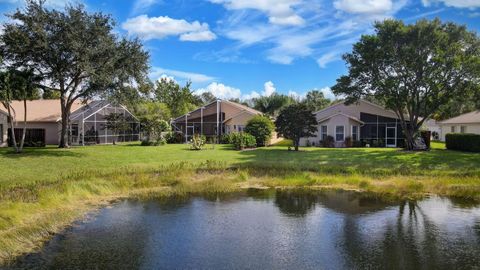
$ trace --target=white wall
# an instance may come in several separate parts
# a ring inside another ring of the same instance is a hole
[[[318,146],[321,140],[321,126],[327,126],[327,135],[331,136],[336,140],[336,126],[344,126],[344,138],[348,137],[352,137],[352,125],[358,126],[358,135],[360,138],[360,128],[361,124],[355,121],[344,115],[336,115],[326,120],[321,122],[320,122],[315,133],[314,137],[303,138],[299,141],[301,146],[306,146],[307,142],[313,145]],[[344,141],[339,141],[334,143],[336,147],[344,147]]]
[[[0,124],[2,127],[0,135],[0,147],[4,147],[7,146],[8,132],[8,127],[7,116],[2,113],[0,113]]]
[[[440,136],[441,141],[445,141],[446,134],[451,133],[452,133],[451,129],[453,125],[455,128],[455,133],[460,133],[461,131],[461,126],[465,126],[466,128],[465,134],[466,133],[480,134],[480,123],[478,124],[440,124],[441,129],[441,133]]]

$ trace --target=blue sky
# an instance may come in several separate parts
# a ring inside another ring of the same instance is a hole
[[[440,18],[444,21],[452,21],[466,25],[470,30],[480,31],[480,0],[336,0],[332,1],[316,0],[137,0],[133,1],[119,0],[79,0],[72,3],[84,3],[89,11],[99,11],[112,14],[117,23],[116,31],[122,35],[140,37],[151,56],[151,79],[156,80],[163,76],[172,77],[180,83],[191,80],[194,88],[198,93],[209,91],[221,98],[251,98],[276,92],[300,96],[313,89],[322,90],[328,97],[332,96],[329,89],[338,77],[347,72],[340,55],[351,50],[351,46],[363,34],[372,32],[372,22],[386,18],[397,18],[412,23],[421,18]],[[0,12],[4,14],[23,6],[23,0],[0,0]],[[61,0],[46,0],[50,7],[61,8],[69,1]],[[6,21],[6,17],[2,15],[0,21]]]

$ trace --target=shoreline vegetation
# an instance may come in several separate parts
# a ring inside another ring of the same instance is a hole
[[[9,263],[20,255],[38,250],[45,241],[91,211],[122,198],[147,198],[204,194],[213,194],[234,192],[249,188],[279,188],[338,189],[362,192],[366,196],[380,196],[394,200],[417,199],[430,194],[463,198],[480,202],[480,154],[443,150],[443,144],[436,143],[433,150],[426,152],[408,152],[397,149],[360,148],[338,149],[306,148],[302,152],[287,151],[285,147],[273,147],[241,152],[231,150],[229,146],[219,145],[200,151],[189,151],[187,145],[168,145],[160,147],[140,147],[133,144],[126,144],[115,146],[96,146],[67,149],[46,148],[28,149],[21,156],[4,149],[0,150],[0,265]]]

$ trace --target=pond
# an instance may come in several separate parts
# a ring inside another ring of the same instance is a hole
[[[143,201],[127,200],[101,210],[91,217],[56,236],[40,252],[28,255],[18,260],[11,268],[102,269],[367,269],[465,269],[480,268],[480,206],[469,202],[433,196],[422,200],[392,202],[366,196],[360,193],[331,191],[300,191],[250,190],[242,193],[218,196],[179,198]]]

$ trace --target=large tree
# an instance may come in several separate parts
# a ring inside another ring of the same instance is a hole
[[[325,97],[323,93],[323,92],[317,90],[313,90],[308,92],[303,101],[308,108],[313,111],[318,111],[325,108],[330,105],[331,101],[331,100]]]
[[[162,78],[158,80],[153,91],[155,95],[155,100],[159,102],[167,105],[173,117],[177,117],[182,115],[194,109],[198,106],[202,106],[202,101],[198,96],[194,95],[191,89],[191,82],[187,82],[183,87],[178,84],[175,80],[168,78]]]
[[[279,135],[287,139],[292,139],[295,151],[298,151],[300,139],[303,137],[308,137],[313,136],[315,131],[317,131],[317,127],[318,123],[314,114],[306,105],[301,103],[297,103],[288,106],[281,110],[281,111],[275,122],[276,130]]]
[[[62,125],[59,147],[68,147],[68,127],[71,108],[73,103],[79,99],[85,100],[95,96],[99,96],[114,93],[126,85],[134,85],[145,80],[148,69],[148,53],[144,51],[139,41],[118,37],[114,31],[114,21],[110,16],[100,13],[88,13],[82,5],[72,6],[66,6],[64,11],[44,8],[43,1],[28,0],[25,8],[10,15],[10,22],[4,24],[4,33],[1,38],[0,47],[7,63],[15,68],[29,68],[42,77],[42,87],[50,91],[56,92],[60,95]]]
[[[453,23],[443,23],[436,19],[431,21],[421,20],[411,25],[406,25],[400,20],[387,20],[375,23],[375,34],[365,35],[353,46],[353,51],[342,56],[349,66],[349,74],[338,79],[336,84],[332,89],[335,94],[341,94],[346,96],[348,102],[354,102],[361,98],[372,97],[377,100],[396,113],[405,135],[407,149],[413,149],[416,136],[424,121],[432,117],[440,107],[458,98],[462,99],[473,93],[478,93],[480,85],[480,42],[476,33],[468,31],[465,26],[457,25]]]

